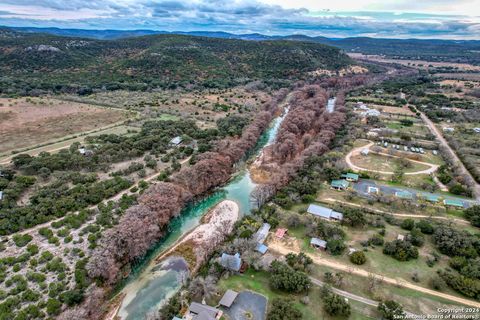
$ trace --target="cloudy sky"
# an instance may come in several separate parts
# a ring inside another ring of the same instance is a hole
[[[334,37],[363,36],[398,38],[480,39],[480,0],[307,0],[197,0],[191,1],[169,0],[0,0],[0,25],[96,29],[146,29],[172,31],[225,31],[235,33],[259,33],[273,35],[300,34]]]

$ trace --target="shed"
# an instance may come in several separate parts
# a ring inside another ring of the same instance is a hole
[[[176,146],[180,144],[183,140],[180,136],[178,136],[174,137],[174,138],[170,140],[169,144],[172,146]]]
[[[220,305],[228,308],[231,307],[231,306],[238,295],[238,293],[232,290],[228,289],[223,296],[220,301],[219,304]]]
[[[472,129],[477,133],[480,133],[480,127],[476,127]]]
[[[241,258],[239,253],[234,254],[236,255],[231,255],[226,253],[222,253],[222,255],[220,259],[220,264],[225,268],[236,272],[240,271],[242,263]]]
[[[352,255],[354,253],[358,251],[358,250],[354,248],[350,248],[349,247],[348,252],[349,250],[348,255]]]
[[[401,199],[413,200],[413,194],[411,192],[402,190],[403,191],[397,191],[395,192],[395,196]]]
[[[405,236],[401,234],[398,234],[397,239],[398,240],[403,241],[405,238]]]
[[[271,227],[270,224],[266,223],[265,223],[258,229],[259,230],[255,233],[254,238],[259,244],[261,244],[265,241],[267,237]]]
[[[282,238],[288,233],[288,229],[284,228],[278,228],[276,231],[275,235],[276,237],[281,239]]]
[[[349,186],[349,182],[346,180],[332,180],[331,184],[331,188],[338,190],[344,190],[348,188]]]
[[[347,174],[343,174],[342,177],[346,179],[347,181],[356,182],[359,180],[359,175],[354,173],[345,173]]]
[[[313,204],[310,204],[308,208],[307,207],[307,212],[316,216],[326,219],[331,220],[331,219],[336,220],[342,220],[343,218],[343,214],[335,211],[329,208]]]
[[[266,253],[268,249],[268,245],[267,247],[266,245],[262,243],[258,243],[255,249],[255,251],[256,251],[262,254],[262,255]]]
[[[445,199],[444,201],[444,205],[446,206],[459,207],[463,208],[464,206],[464,205],[463,201],[456,199]]]
[[[310,243],[311,246],[318,249],[326,250],[327,246],[327,242],[321,239],[312,237],[314,238],[311,238]]]
[[[368,148],[364,148],[363,150],[362,148],[361,154],[364,156],[368,156],[369,152],[369,149]]]
[[[3,191],[0,191],[0,200],[4,199],[3,198]]]

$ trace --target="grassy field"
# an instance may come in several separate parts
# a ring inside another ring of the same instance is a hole
[[[353,164],[359,167],[364,168],[368,170],[373,170],[389,172],[394,172],[399,165],[400,159],[372,153],[370,153],[366,156],[360,155],[353,156],[351,159]],[[402,170],[406,173],[421,171],[429,169],[430,167],[426,165],[420,163],[410,162],[411,166]]]
[[[58,151],[62,149],[67,148],[72,144],[76,142],[82,143],[87,136],[94,136],[102,134],[107,134],[128,135],[133,131],[138,131],[138,128],[125,125],[119,125],[108,128],[104,130],[96,130],[89,133],[85,133],[67,136],[60,140],[52,141],[47,142],[41,146],[29,148],[17,149],[15,154],[22,153],[27,153],[31,155],[37,155],[42,152],[53,152]],[[11,152],[6,152],[0,155],[0,163],[8,163],[13,156]]]
[[[63,138],[67,136],[99,129],[125,120],[129,117],[126,112],[117,110],[97,107],[90,105],[73,102],[69,102],[48,98],[22,98],[18,99],[0,99],[0,143],[0,153],[6,153],[10,151],[44,144],[52,140]]]
[[[242,275],[236,275],[232,276],[227,279],[222,279],[219,283],[219,288],[223,291],[230,289],[234,290],[238,292],[244,290],[249,290],[257,292],[267,297],[270,303],[274,298],[283,297],[291,300],[296,307],[300,309],[303,315],[303,319],[307,320],[314,319],[327,319],[332,320],[341,318],[328,316],[323,310],[322,303],[318,303],[321,294],[319,286],[313,286],[308,293],[311,302],[307,305],[301,304],[300,299],[306,295],[302,294],[297,295],[284,293],[270,288],[269,281],[269,276],[268,272],[262,271],[255,271],[251,268]],[[375,308],[353,301],[351,302],[352,314],[348,319],[355,320],[376,319],[378,315]]]

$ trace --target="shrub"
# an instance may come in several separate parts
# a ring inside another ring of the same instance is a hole
[[[432,234],[434,233],[434,229],[432,224],[429,221],[425,220],[420,220],[416,225],[416,227],[418,227],[422,233],[427,234]]]
[[[292,292],[297,293],[305,291],[310,287],[310,281],[306,274],[302,272],[296,271],[287,265],[283,263],[278,261],[274,261],[271,265],[271,273],[270,282],[273,288],[281,290],[288,292]]]
[[[364,264],[366,261],[366,257],[363,251],[355,251],[357,252],[353,252],[350,256],[350,261],[355,264],[360,265]]]
[[[418,259],[418,250],[408,241],[395,240],[386,244],[383,250],[383,254],[389,255],[400,261],[407,261],[413,259]]]
[[[398,303],[392,300],[386,300],[388,301],[381,302],[378,306],[378,310],[382,316],[382,319],[389,320],[399,319],[403,318],[405,313],[404,312],[402,306]]]
[[[480,205],[476,205],[464,210],[464,215],[465,217],[473,226],[480,227]]]
[[[302,313],[293,305],[291,300],[284,298],[276,298],[272,301],[272,305],[269,312],[268,311],[267,319],[272,320],[297,320],[302,318]]]
[[[23,247],[29,243],[33,238],[31,235],[27,234],[16,234],[12,237],[14,242],[18,247]]]
[[[408,230],[412,230],[415,226],[415,221],[412,219],[406,219],[402,221],[401,225],[400,225],[402,229]]]

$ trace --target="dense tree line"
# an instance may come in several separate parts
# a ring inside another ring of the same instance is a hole
[[[138,258],[144,255],[150,246],[158,240],[165,232],[169,222],[172,218],[180,213],[182,208],[191,200],[209,190],[226,182],[233,170],[233,165],[238,161],[243,158],[249,149],[253,148],[262,132],[266,129],[276,110],[278,103],[285,98],[287,91],[283,90],[277,95],[264,105],[264,111],[245,128],[241,136],[236,139],[228,138],[218,143],[218,151],[206,153],[198,156],[196,163],[189,167],[185,167],[171,177],[171,181],[157,184],[152,186],[138,199],[139,205],[127,210],[117,225],[111,229],[102,237],[87,266],[90,277],[99,278],[110,284],[114,283],[118,280],[122,270]]]

